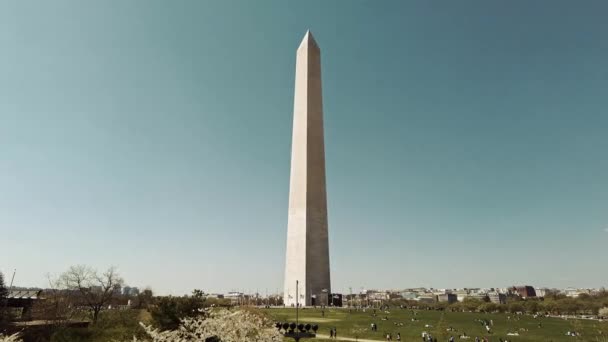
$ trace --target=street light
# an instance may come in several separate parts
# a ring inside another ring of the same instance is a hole
[[[300,281],[296,280],[296,322],[276,322],[275,326],[284,337],[293,338],[297,342],[303,338],[316,338],[316,332],[318,329],[318,325],[304,324],[299,322],[299,301],[298,303],[299,295],[298,297],[299,282]]]

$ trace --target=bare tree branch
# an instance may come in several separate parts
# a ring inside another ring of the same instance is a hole
[[[79,292],[85,305],[89,306],[93,313],[93,322],[96,322],[100,311],[109,303],[113,296],[115,289],[120,289],[123,283],[123,279],[118,274],[115,267],[111,267],[101,274],[94,269],[84,265],[76,265],[69,268],[61,277],[64,287],[69,290]]]

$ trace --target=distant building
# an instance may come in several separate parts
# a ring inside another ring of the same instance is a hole
[[[469,293],[467,297],[465,298],[475,299],[483,301],[489,301],[488,294],[483,292],[472,292],[474,293]]]
[[[582,294],[591,294],[592,291],[588,289],[582,289],[568,288],[564,290],[565,295],[572,298],[576,298],[580,296]]]
[[[437,296],[431,293],[426,293],[422,294],[419,294],[419,295],[416,300],[420,302],[427,303],[433,303],[437,301]]]
[[[15,316],[14,318],[21,320],[30,320],[32,317],[32,307],[34,303],[42,298],[43,290],[11,290],[8,294],[6,305],[7,307],[11,308],[10,313],[11,316]]]
[[[496,292],[500,293],[505,294],[505,295],[509,293],[509,289],[507,288],[499,288],[495,290],[497,291]]]
[[[390,298],[389,292],[383,291],[367,290],[367,299],[373,302],[377,302],[387,300],[391,299]]]
[[[596,289],[589,289],[589,294],[592,295],[599,295],[606,291],[606,290],[602,288],[603,289],[594,288]]]
[[[514,286],[513,285],[512,290],[513,293],[518,295],[523,298],[536,297],[536,293],[534,288],[531,286]]]
[[[432,291],[435,295],[439,295],[449,293],[451,293],[451,290],[445,289],[433,289]]]
[[[452,294],[456,295],[457,299],[457,301],[461,302],[465,300],[464,299],[468,297],[468,291],[465,289],[459,289],[452,291]]]
[[[418,294],[419,293],[413,292],[401,292],[401,295],[403,299],[410,300],[417,300]]]
[[[240,304],[244,302],[245,297],[244,293],[238,292],[229,292],[223,297],[230,300],[232,304]]]
[[[92,292],[96,292],[97,293],[102,292],[103,288],[100,286],[92,286],[88,289]]]
[[[402,297],[400,292],[398,291],[388,291],[389,299],[393,300],[394,299],[401,299]]]
[[[498,304],[506,304],[506,301],[507,297],[505,294],[497,292],[491,292],[487,294],[487,295],[490,301],[490,302]]]
[[[208,298],[217,299],[223,299],[224,297],[224,295],[223,294],[211,293],[210,294],[206,294],[207,299]]]
[[[139,293],[139,289],[136,287],[132,287],[126,286],[122,288],[122,295],[127,296],[137,296]]]
[[[545,297],[545,296],[549,290],[548,288],[535,288],[535,292],[537,297]]]
[[[437,295],[437,301],[440,302],[454,303],[457,302],[457,295],[449,293],[444,293],[446,294],[441,294]]]

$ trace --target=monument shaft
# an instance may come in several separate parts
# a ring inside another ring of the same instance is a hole
[[[296,280],[299,280],[298,299],[299,305],[327,305],[330,293],[330,278],[325,166],[325,161],[322,98],[320,50],[311,33],[307,32],[297,51],[295,85],[292,148],[287,243],[284,297],[285,304],[290,306],[296,304]]]

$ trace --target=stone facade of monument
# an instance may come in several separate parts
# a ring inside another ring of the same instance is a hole
[[[322,90],[321,81],[321,61],[320,50],[311,33],[307,32],[297,51],[294,104],[293,128],[287,242],[284,293],[284,301],[287,306],[296,305],[296,281],[299,281],[298,294],[298,304],[305,306],[326,304],[331,293],[330,279],[325,163]]]

